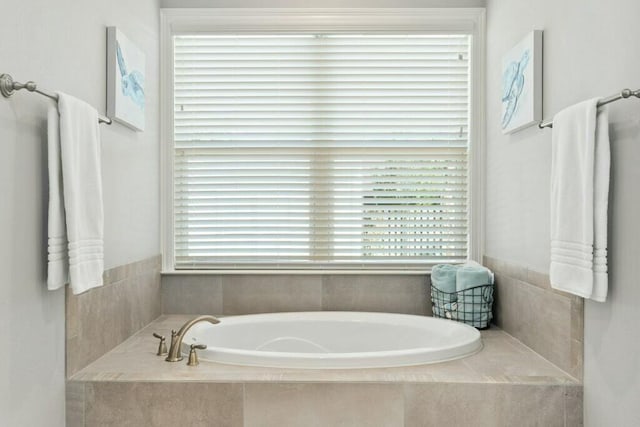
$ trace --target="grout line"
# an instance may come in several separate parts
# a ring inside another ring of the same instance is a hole
[[[82,383],[82,406],[81,404],[82,410],[82,427],[86,426],[86,401],[87,401],[86,397],[87,393],[86,388],[86,383]]]

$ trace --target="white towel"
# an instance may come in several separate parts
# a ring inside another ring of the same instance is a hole
[[[602,302],[606,299],[608,283],[607,268],[607,213],[610,159],[608,129],[608,115],[606,109],[597,110],[597,98],[574,105],[563,110],[555,116],[553,122],[551,180],[551,255],[550,280],[553,288]]]
[[[606,108],[601,108],[597,115],[594,172],[594,252],[593,263],[594,279],[591,299],[598,302],[605,302],[608,291],[608,263],[607,259],[608,229],[608,206],[610,179],[610,149],[608,112]]]
[[[54,101],[48,109],[48,164],[49,186],[48,225],[48,276],[47,283],[50,290],[59,289],[68,283],[68,252],[66,229],[64,213],[64,206],[62,180],[62,170],[60,152],[60,140],[59,117],[57,105]]]
[[[103,226],[104,222],[102,190],[98,114],[94,108],[82,101],[62,93],[58,93],[59,98],[58,103],[59,116],[50,112],[49,117],[49,168],[50,190],[49,221],[49,252],[48,285],[50,289],[57,289],[67,282],[66,253],[68,249],[68,277],[73,293],[78,294],[102,285],[103,263]],[[57,119],[59,123],[59,134],[55,131]]]

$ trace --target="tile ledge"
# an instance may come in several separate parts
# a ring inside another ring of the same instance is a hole
[[[506,336],[515,341],[519,344],[525,347],[550,364],[565,374],[568,378],[568,384],[572,384],[582,386],[583,382],[570,373],[566,371],[533,349],[517,338],[507,332],[500,329]],[[492,324],[492,329],[494,326],[497,330],[499,327]]]
[[[181,366],[176,366],[156,372],[154,369],[164,366],[155,362],[166,363],[154,359],[144,363],[140,363],[140,358],[151,354],[147,347],[154,344],[150,334],[154,331],[164,331],[194,317],[191,315],[161,315],[126,340],[81,370],[70,376],[67,380],[76,383],[99,382],[116,382],[123,383],[132,382],[149,383],[164,382],[187,383],[371,383],[425,384],[440,383],[497,384],[582,386],[581,382],[536,352],[516,338],[494,325],[488,331],[482,331],[484,341],[494,346],[502,342],[514,342],[516,347],[526,349],[525,353],[515,352],[523,356],[530,352],[544,362],[537,365],[541,375],[521,373],[500,373],[483,371],[481,367],[468,368],[466,361],[471,361],[476,355],[457,361],[407,367],[342,370],[313,370],[225,365],[207,361],[201,361],[201,368],[197,375]],[[530,363],[526,368],[532,368]]]

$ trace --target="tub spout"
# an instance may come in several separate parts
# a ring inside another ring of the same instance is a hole
[[[181,327],[179,331],[172,330],[171,343],[168,355],[165,360],[169,362],[175,362],[183,360],[181,349],[182,342],[185,334],[192,326],[199,322],[206,321],[212,324],[216,324],[220,322],[220,320],[213,316],[205,315],[194,318],[188,321]]]

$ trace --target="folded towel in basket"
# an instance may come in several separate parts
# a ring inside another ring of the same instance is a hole
[[[431,282],[434,287],[443,292],[452,293],[456,292],[456,277],[459,266],[458,265],[444,264],[436,265],[432,268],[431,277]]]
[[[479,265],[465,265],[458,268],[456,276],[456,288],[458,292],[458,319],[466,322],[478,327],[486,327],[491,319],[491,295],[486,288],[476,288],[479,286],[493,284],[493,278],[490,270],[478,264]]]
[[[491,271],[485,267],[480,265],[463,265],[458,268],[456,272],[456,291],[462,291],[477,286],[491,284],[493,281]]]
[[[459,267],[458,265],[444,264],[434,265],[431,274],[431,283],[434,288],[436,288],[435,295],[431,294],[435,303],[434,308],[435,315],[441,317],[445,317],[445,310],[442,306],[456,301],[457,297],[456,290],[456,273]]]

